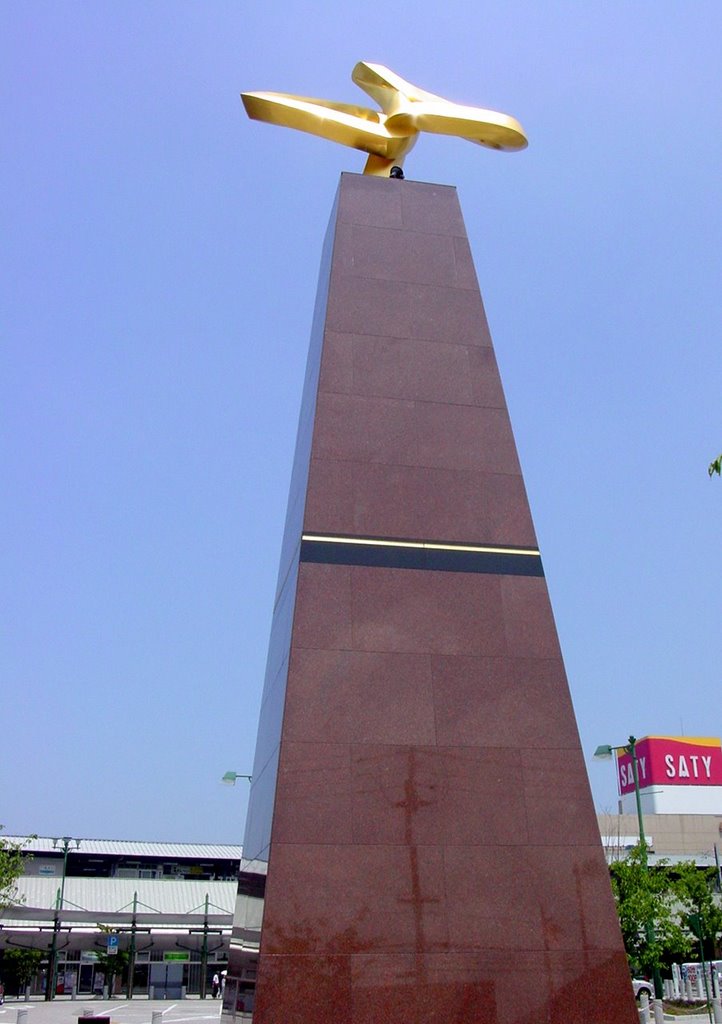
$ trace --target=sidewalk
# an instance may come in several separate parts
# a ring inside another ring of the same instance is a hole
[[[222,1000],[209,997],[202,1001],[197,994],[183,1000],[149,1000],[146,996],[134,997],[131,1001],[122,996],[111,1000],[78,997],[74,1000],[69,996],[58,996],[51,1002],[46,1002],[42,996],[35,996],[28,1000],[8,997],[0,1008],[0,1024],[17,1024],[19,1014],[23,1015],[26,1024],[77,1024],[78,1016],[109,1017],[114,1024],[152,1024],[152,1014],[163,1013],[163,1024],[208,1024],[219,1021]]]
[[[710,1019],[707,1013],[690,1015],[673,1015],[665,1012],[664,1017],[664,1021],[674,1022],[678,1022],[678,1024],[709,1024]]]
[[[116,995],[110,1000],[104,999],[91,993],[78,994],[74,1000],[71,995],[57,995],[50,1005],[61,1003],[102,1003],[122,1004],[128,1002],[134,1003],[139,1002],[147,1003],[151,1001],[145,993],[137,994],[129,1001],[125,995]],[[45,1003],[44,994],[40,993],[31,995],[27,1002],[24,996],[5,995],[5,1006],[11,1005],[18,1006],[40,1003]],[[214,1003],[220,1004],[221,998],[213,999],[209,991],[204,1001],[198,993],[188,994],[181,1000],[151,1000],[162,1005],[165,1003],[196,1002]]]

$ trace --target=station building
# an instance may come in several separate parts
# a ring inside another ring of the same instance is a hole
[[[661,862],[672,864],[683,861],[692,861],[700,868],[719,867],[720,851],[722,847],[722,810],[717,814],[643,814],[645,838],[648,849],[648,860],[651,865]],[[602,842],[609,863],[624,858],[639,841],[639,827],[636,813],[598,813],[597,818]]]
[[[23,843],[26,870],[17,883],[17,901],[0,913],[0,955],[12,948],[35,948],[48,954],[30,988],[35,993],[45,990],[54,931],[57,951],[57,994],[73,991],[85,996],[102,991],[104,979],[97,964],[98,954],[107,951],[109,938],[132,957],[132,994],[172,998],[209,990],[213,974],[223,972],[227,959],[242,847],[207,844],[153,843],[87,839],[70,841],[9,836],[8,841]]]

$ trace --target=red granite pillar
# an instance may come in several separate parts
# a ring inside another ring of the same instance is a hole
[[[455,188],[344,174],[327,238],[308,370],[267,674],[244,854],[268,868],[254,1024],[411,1024],[423,1021],[519,1024],[617,1024],[637,1016],[548,594],[498,372]]]

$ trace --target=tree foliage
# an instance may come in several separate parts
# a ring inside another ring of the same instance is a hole
[[[715,870],[699,870],[693,862],[685,862],[671,866],[665,862],[658,863],[648,870],[642,850],[637,845],[626,858],[611,865],[610,874],[626,951],[632,972],[650,976],[655,968],[661,969],[672,961],[689,959],[697,945],[689,927],[689,914],[699,914],[707,952],[714,949],[716,937],[722,930],[722,910],[714,896],[712,881]]]
[[[109,995],[113,994],[113,982],[116,976],[122,977],[127,970],[129,962],[129,952],[124,950],[119,950],[114,954],[109,954],[106,949],[102,951],[98,950],[96,953],[96,968],[102,972],[106,983],[108,986]]]
[[[18,892],[16,884],[17,879],[23,874],[24,860],[22,852],[22,843],[14,843],[0,836],[0,910],[14,903],[19,902]]]
[[[18,994],[27,986],[38,970],[45,954],[42,950],[16,947],[6,949],[3,954],[2,965],[4,981],[7,987]]]
[[[671,959],[687,959],[691,948],[691,937],[679,919],[677,898],[668,875],[664,867],[647,868],[642,851],[637,845],[627,857],[611,865],[610,874],[625,947],[632,972],[650,976],[656,968],[660,969]]]
[[[711,462],[708,468],[709,476],[711,477],[715,474],[722,476],[722,454],[720,454],[715,460]]]
[[[722,932],[722,909],[714,894],[715,868],[700,870],[691,862],[683,862],[670,869],[672,883],[680,905],[681,913],[687,917],[691,914],[698,915],[705,956],[711,959],[714,955],[717,936]]]

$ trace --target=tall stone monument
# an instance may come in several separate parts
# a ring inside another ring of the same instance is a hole
[[[342,174],[323,253],[272,627],[224,1006],[226,1020],[253,1017],[254,1024],[473,1024],[617,1024],[636,1021],[636,1010],[550,603],[498,370],[455,188],[380,176],[387,155],[371,152],[373,175]]]

